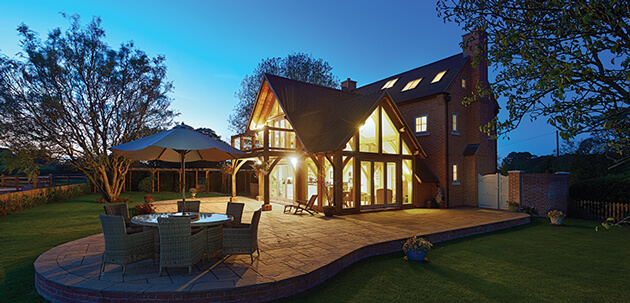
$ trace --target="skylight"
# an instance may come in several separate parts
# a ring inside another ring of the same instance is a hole
[[[416,86],[420,83],[423,78],[419,78],[419,79],[414,80],[407,83],[406,86],[401,90],[404,91],[410,90],[416,88]]]
[[[433,79],[431,83],[435,83],[440,81],[446,72],[446,71],[447,70],[443,71],[437,74],[434,79]]]
[[[387,89],[393,87],[396,82],[398,79],[397,77],[396,79],[390,80],[387,82],[385,84],[382,88],[383,89]]]

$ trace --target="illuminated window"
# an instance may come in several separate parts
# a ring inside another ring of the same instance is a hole
[[[415,117],[415,127],[416,133],[420,133],[427,132],[428,126],[428,115],[423,115]]]
[[[396,82],[397,82],[398,78],[395,79],[391,80],[390,80],[387,82],[385,84],[382,88],[383,89],[387,89],[393,87]]]
[[[453,177],[453,183],[459,183],[458,180],[458,166],[457,164],[453,164],[453,173],[452,171]]]
[[[453,113],[452,116],[452,132],[456,134],[460,134],[458,132],[458,125],[457,127],[458,121],[458,117],[457,113]]]
[[[435,83],[440,81],[442,79],[446,72],[446,69],[445,71],[439,72],[434,78],[431,83]]]
[[[464,78],[462,78],[462,88],[464,88],[465,90],[466,86],[466,79]]]
[[[423,78],[419,78],[419,79],[414,80],[407,83],[406,86],[401,90],[404,91],[405,91],[413,89],[419,84],[422,79]]]

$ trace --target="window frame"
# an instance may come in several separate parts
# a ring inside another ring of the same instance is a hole
[[[448,72],[448,69],[445,70],[440,72],[439,72],[435,75],[431,82],[431,84],[437,83],[441,81],[446,73]]]
[[[414,132],[417,134],[424,135],[429,134],[428,125],[428,114],[423,114],[414,117]],[[423,132],[422,130],[418,130],[418,118],[422,118],[424,117],[425,119],[424,123],[425,129]]]
[[[456,163],[452,164],[452,185],[460,185],[461,183],[459,181],[458,175],[459,173],[458,165],[459,164]]]
[[[382,90],[392,88],[396,83],[399,79],[400,78],[396,78],[394,79],[388,80],[383,86],[381,89]]]
[[[451,116],[451,122],[452,134],[456,135],[460,135],[459,131],[458,130],[458,121],[459,123],[458,114],[455,112],[453,112]]]

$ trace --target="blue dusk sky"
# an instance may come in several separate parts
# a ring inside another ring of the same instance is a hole
[[[342,80],[352,78],[361,86],[438,60],[461,52],[459,44],[464,33],[456,24],[445,24],[437,15],[434,1],[321,1],[134,1],[82,1],[59,0],[55,1],[4,1],[0,6],[0,52],[12,57],[20,51],[16,28],[23,22],[45,39],[50,29],[60,27],[65,30],[69,23],[59,13],[80,14],[83,24],[100,15],[108,44],[116,50],[122,42],[133,40],[136,46],[151,56],[161,54],[167,57],[168,79],[174,83],[172,108],[182,113],[176,120],[197,127],[213,128],[226,142],[234,134],[229,130],[227,120],[237,102],[234,95],[245,75],[250,73],[263,58],[282,57],[294,52],[305,52],[329,62],[335,74]],[[518,129],[499,141],[499,156],[504,157],[512,151],[527,151],[537,155],[551,154],[555,148],[555,130],[546,124],[546,118],[531,122],[526,118]],[[500,118],[508,113],[503,108]],[[505,100],[497,100],[504,108]]]

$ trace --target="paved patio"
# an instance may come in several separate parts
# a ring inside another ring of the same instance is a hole
[[[259,234],[260,257],[251,262],[249,256],[231,256],[224,263],[216,259],[197,264],[190,276],[187,269],[168,268],[165,275],[158,277],[158,265],[153,265],[150,259],[127,266],[127,273],[123,276],[121,266],[109,265],[98,281],[98,274],[104,243],[102,233],[63,244],[44,253],[35,262],[35,283],[39,294],[54,302],[134,302],[183,301],[262,302],[292,295],[316,286],[351,264],[367,257],[401,250],[401,240],[414,235],[425,235],[434,243],[475,234],[507,228],[528,223],[530,219],[527,214],[471,208],[451,209],[416,209],[376,212],[327,218],[322,215],[303,215],[283,214],[281,205],[274,204],[272,211],[263,212],[260,223]],[[202,198],[201,211],[225,213],[228,197]],[[261,202],[239,196],[240,201],[246,204],[243,222],[249,222],[253,212],[261,206]],[[175,200],[155,203],[159,212],[176,211]]]

